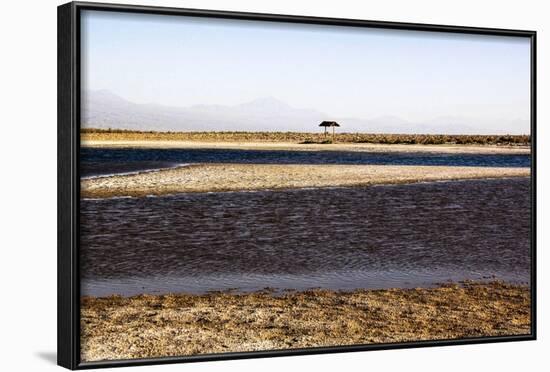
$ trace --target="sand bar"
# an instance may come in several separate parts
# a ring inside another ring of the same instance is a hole
[[[81,356],[83,361],[89,361],[248,351],[411,341],[530,334],[530,291],[528,287],[493,282],[483,283],[450,284],[435,288],[372,290],[359,290],[351,292],[339,292],[324,290],[291,292],[277,297],[268,291],[245,294],[213,293],[202,295],[144,295],[132,297],[83,298],[81,302]]]
[[[189,192],[208,192],[287,189],[321,187],[364,186],[379,184],[394,184],[427,181],[437,181],[467,179],[529,176],[530,172],[529,168],[458,167],[450,166],[399,166],[377,165],[301,165],[261,164],[199,164],[144,173],[81,180],[81,196],[87,198],[98,198],[120,196],[135,196],[162,195]]]
[[[465,145],[439,145],[395,144],[349,143],[321,144],[306,144],[287,142],[234,142],[224,141],[214,142],[167,140],[97,140],[83,139],[81,143],[82,147],[99,148],[149,148],[158,149],[162,148],[169,149],[222,149],[298,151],[358,151],[380,153],[409,152],[483,154],[530,154],[531,150],[529,146]]]

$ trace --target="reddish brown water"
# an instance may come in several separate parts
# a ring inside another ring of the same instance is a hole
[[[495,278],[517,282],[528,282],[530,269],[530,180],[526,178],[425,183],[407,185],[280,191],[184,194],[162,197],[83,200],[81,204],[81,260],[82,294],[93,295],[181,292],[201,292],[234,288],[247,291],[270,287],[282,289],[302,289],[316,287],[339,289],[425,286],[448,280],[481,279]]]

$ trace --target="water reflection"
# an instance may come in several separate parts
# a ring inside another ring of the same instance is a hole
[[[196,292],[232,288],[252,290],[268,287],[297,289],[320,287],[341,289],[415,286],[448,280],[476,279],[492,277],[525,282],[529,281],[530,211],[530,179],[509,179],[426,183],[406,185],[281,191],[185,194],[151,198],[85,200],[81,201],[81,269],[83,294],[97,295],[172,292]]]

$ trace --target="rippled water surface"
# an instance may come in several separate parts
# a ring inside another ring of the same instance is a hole
[[[81,148],[81,176],[86,177],[130,172],[134,171],[155,169],[190,163],[246,163],[281,164],[362,164],[385,165],[442,165],[465,166],[498,167],[530,167],[530,156],[526,154],[459,154],[416,152],[394,152],[390,153],[338,151],[288,151],[209,149],[127,149]]]
[[[423,183],[406,185],[281,191],[182,194],[162,197],[85,200],[81,201],[81,261],[82,295],[94,295],[181,292],[201,292],[234,288],[245,291],[271,287],[282,289],[301,289],[315,287],[339,289],[426,286],[446,280],[497,278],[519,282],[529,282],[530,254],[530,180],[526,178],[510,179]]]

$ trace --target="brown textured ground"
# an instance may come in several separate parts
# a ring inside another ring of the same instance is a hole
[[[246,294],[214,293],[203,295],[144,295],[133,297],[83,298],[81,302],[81,357],[83,361],[153,357],[230,352],[395,342],[507,335],[530,334],[530,292],[528,287],[506,284],[501,282],[483,283],[450,284],[435,288],[375,290],[359,290],[351,292],[320,290],[285,293],[279,297],[268,291]]]
[[[286,165],[276,164],[198,164],[190,166],[136,174],[87,179],[81,182],[81,196],[88,198],[97,198],[119,196],[133,196],[160,195],[187,192],[231,191],[346,186],[366,186],[376,184],[391,184],[429,181],[486,178],[528,176],[531,171],[527,168],[456,167],[452,166],[397,166],[375,165]]]
[[[461,145],[470,144],[474,145],[525,146],[530,145],[530,136],[526,135],[469,135],[395,134],[357,133],[347,133],[337,130],[335,136],[323,134],[322,127],[316,132],[248,132],[244,131],[224,132],[217,131],[203,132],[161,132],[153,131],[107,130],[84,128],[81,132],[81,141],[182,141],[205,142],[280,142],[314,144],[332,142],[343,143],[398,144],[418,144],[429,145],[456,144]]]

